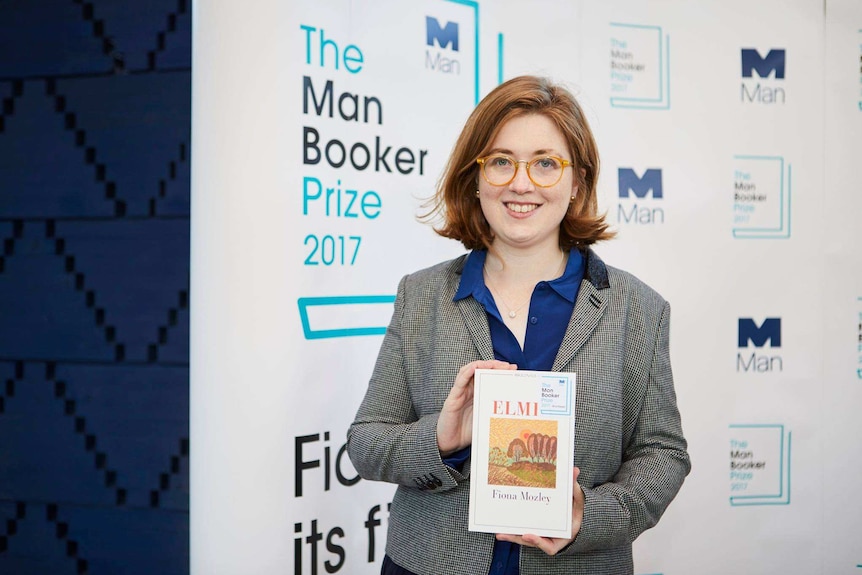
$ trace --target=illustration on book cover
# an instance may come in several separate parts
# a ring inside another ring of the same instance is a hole
[[[488,485],[552,488],[556,487],[558,421],[552,420],[490,418],[489,432]]]

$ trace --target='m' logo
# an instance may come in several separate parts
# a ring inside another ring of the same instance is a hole
[[[785,79],[785,49],[771,49],[765,57],[761,57],[759,52],[755,49],[748,49],[742,48],[741,53],[742,76],[745,78],[753,77],[752,71],[756,71],[759,77],[766,78],[774,71],[774,79]]]
[[[663,198],[662,177],[662,173],[661,169],[647,169],[644,173],[642,177],[638,177],[634,170],[629,168],[618,168],[619,198],[628,198],[630,192],[640,198],[646,197],[647,193],[651,191],[653,198]]]
[[[426,45],[433,46],[435,41],[440,48],[446,48],[451,44],[453,51],[459,51],[459,45],[458,24],[455,22],[448,22],[441,28],[439,21],[435,18],[430,16],[426,16]]]
[[[781,318],[766,318],[759,328],[752,318],[739,318],[738,323],[738,347],[742,348],[747,347],[751,342],[756,347],[763,347],[768,340],[771,347],[781,347]]]

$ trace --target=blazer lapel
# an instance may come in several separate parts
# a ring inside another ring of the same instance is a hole
[[[472,338],[483,360],[494,360],[494,355],[487,317],[484,308],[472,298],[468,297],[460,300],[456,302]]]
[[[577,352],[591,336],[595,330],[607,306],[605,295],[589,281],[584,280],[581,285],[573,311],[573,315],[559,349],[552,368],[555,371],[561,371],[572,359]]]

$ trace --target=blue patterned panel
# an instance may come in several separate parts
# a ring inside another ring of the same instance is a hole
[[[4,118],[4,128],[0,133],[0,217],[114,216],[117,204],[106,197],[105,184],[97,180],[97,169],[93,162],[88,162],[86,147],[76,144],[77,135],[64,113],[58,111],[56,99],[48,93],[49,82],[42,80],[20,82],[17,96],[12,101]]]
[[[4,239],[3,271],[0,271],[0,316],[3,320],[0,330],[0,358],[28,360],[36,359],[110,361],[116,357],[115,346],[106,330],[105,321],[77,270],[74,256],[66,253],[45,222],[29,222],[10,225],[17,230]]]
[[[0,217],[40,217],[155,215],[164,213],[188,215],[190,96],[190,77],[186,71],[166,74],[23,82],[4,117],[5,128],[0,134],[0,177],[4,192],[0,198]],[[185,192],[167,194],[169,189]]]
[[[7,0],[0,3],[0,521],[0,574],[186,574],[189,569],[189,262],[191,73],[191,6],[187,0],[130,1],[126,0]]]
[[[98,508],[79,507],[54,503],[0,503],[0,520],[15,533],[0,537],[0,561],[0,573],[20,575],[29,574],[74,575],[84,573],[136,575],[181,575],[189,572],[189,537],[187,517],[177,513],[166,513],[153,509],[130,509],[117,513]]]
[[[103,23],[103,36],[110,39],[112,49],[111,53],[121,62],[125,70],[136,71],[170,67],[165,64],[168,54],[178,61],[174,66],[190,67],[190,30],[191,18],[188,9],[188,2],[173,0],[150,0],[146,2],[100,2],[94,3],[92,19]]]
[[[105,54],[103,38],[95,34],[94,21],[86,19],[87,9],[80,3],[64,0],[4,0],[0,5],[0,78],[97,73],[107,73],[113,69],[112,59]]]
[[[74,259],[72,274],[82,279],[86,305],[96,310],[97,323],[116,348],[116,358],[139,362],[152,362],[158,360],[160,347],[174,338],[175,317],[179,310],[188,308],[189,224],[188,219],[144,219],[126,220],[61,222],[56,225],[56,237],[64,242],[64,254]]]
[[[120,210],[121,215],[161,215],[167,183],[177,181],[178,165],[188,165],[189,128],[191,119],[190,77],[187,71],[154,75],[142,75],[57,81],[55,97],[64,101],[67,116],[74,116],[75,130],[82,132],[85,143],[82,147],[92,162],[95,178],[99,179],[106,197],[127,207]],[[189,179],[178,182],[188,195]],[[183,170],[182,175],[187,177],[188,171]]]
[[[86,432],[76,431],[75,415],[65,415],[66,407],[62,397],[57,396],[53,383],[46,376],[44,365],[27,364],[20,376],[4,382],[4,412],[0,420],[0,449],[5,455],[3,464],[0,468],[0,497],[4,500],[35,501],[73,501],[79,504],[96,505],[115,505],[117,498],[116,490],[105,486],[104,473],[93,461],[97,448]]]

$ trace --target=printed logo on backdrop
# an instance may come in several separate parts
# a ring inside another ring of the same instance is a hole
[[[750,373],[757,374],[783,371],[783,359],[780,352],[781,344],[781,317],[767,317],[759,325],[752,317],[738,318],[738,348],[746,351],[737,351],[736,369],[737,373]]]
[[[609,63],[610,103],[612,107],[623,108],[665,110],[670,108],[670,60],[669,36],[658,26],[623,23],[610,23],[610,59]]]
[[[740,91],[742,104],[751,103],[768,105],[785,104],[786,97],[783,82],[785,78],[786,58],[786,50],[777,48],[770,49],[764,53],[754,48],[741,48],[741,73],[742,79]]]
[[[633,168],[618,168],[618,178],[619,200],[617,212],[617,222],[623,224],[643,225],[664,224],[665,216],[661,203],[663,199],[663,193],[662,170],[657,168],[648,168],[639,176]]]
[[[460,61],[456,57],[459,50],[459,26],[457,22],[447,22],[442,27],[438,20],[431,16],[426,16],[426,43],[428,47],[425,53],[425,68],[445,74],[460,75],[461,71]],[[435,43],[439,49],[434,50]]]
[[[464,70],[470,68],[464,60],[472,55],[472,66],[474,78],[474,102],[479,103],[479,67],[478,3],[472,0],[442,0],[434,5],[437,9],[435,14],[426,14],[424,18],[424,51],[423,56],[424,68],[430,73],[460,76]],[[463,8],[470,9],[471,15],[465,26],[463,15]],[[465,38],[469,40],[469,50],[463,50]]]
[[[857,104],[860,111],[862,111],[862,30],[858,30],[859,36],[858,38],[859,42],[858,46],[859,48],[858,71],[859,75],[858,90],[858,100]]]
[[[344,40],[317,23],[302,23],[298,31],[298,49],[305,70],[302,79],[302,112],[305,118],[302,134],[301,214],[308,233],[303,229],[303,265],[308,271],[341,268],[359,269],[374,258],[366,236],[381,225],[381,215],[387,213],[388,197],[401,191],[405,178],[428,178],[429,147],[420,141],[404,141],[400,131],[388,130],[389,126],[406,120],[389,116],[386,96],[378,92],[384,84],[365,78],[367,65],[365,47]],[[468,0],[441,0],[432,5],[433,13],[415,12],[416,43],[423,50],[423,60],[412,73],[431,73],[449,75],[473,74],[472,92],[464,95],[472,101],[478,99],[478,5]],[[309,295],[297,299],[302,332],[308,340],[385,334],[395,296],[349,293],[332,296]],[[374,190],[356,183],[360,175],[374,175]]]
[[[856,374],[858,379],[862,381],[862,296],[857,298],[857,323],[856,346],[856,354],[857,358],[856,365]]]
[[[781,156],[734,155],[733,182],[733,237],[739,239],[786,239],[791,237],[791,165]]]
[[[789,505],[791,501],[791,432],[781,424],[730,424],[729,429],[730,463],[729,478],[729,498],[731,506]]]

